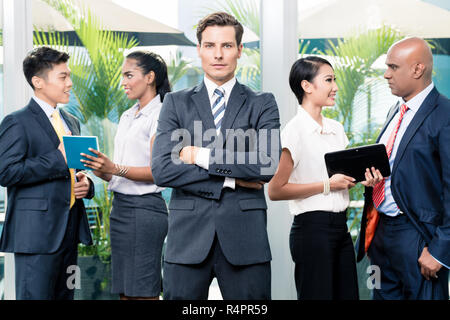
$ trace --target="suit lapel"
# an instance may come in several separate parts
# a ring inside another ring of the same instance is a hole
[[[205,130],[211,129],[215,129],[214,119],[213,119],[210,102],[205,84],[202,80],[202,83],[198,85],[194,91],[194,93],[191,97],[194,102],[198,112],[202,120],[202,123]]]
[[[227,129],[231,129],[236,118],[247,97],[241,85],[237,81],[233,88],[227,105],[225,111],[224,118],[222,122],[221,129],[222,136],[225,136]],[[224,139],[225,144],[226,139]]]
[[[74,121],[74,120],[67,112],[62,109],[60,109],[60,111],[61,115],[68,127],[71,132],[72,135],[77,136],[75,135],[80,135],[80,133],[76,124]]]
[[[399,110],[400,106],[400,104],[398,101],[389,111],[387,118],[381,131],[376,142],[380,142],[379,141],[384,133],[385,129],[386,130],[393,118]]]
[[[58,137],[50,121],[45,113],[42,109],[37,103],[34,99],[31,99],[29,104],[28,106],[32,112],[36,120],[51,140],[52,142],[55,146],[55,148],[58,147],[60,142]]]
[[[435,109],[436,105],[435,101],[439,95],[436,88],[434,88],[427,97],[419,108],[417,112],[408,126],[400,142],[397,153],[395,159],[392,172],[395,172],[396,168],[402,157],[408,144],[419,128],[428,115]]]

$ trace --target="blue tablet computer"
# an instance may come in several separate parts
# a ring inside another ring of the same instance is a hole
[[[93,170],[84,166],[84,164],[79,160],[83,159],[87,160],[87,158],[81,156],[80,153],[83,153],[94,156],[96,155],[89,151],[90,148],[97,150],[99,149],[98,144],[98,138],[95,136],[63,136],[63,142],[66,154],[67,162],[69,168],[87,170]]]

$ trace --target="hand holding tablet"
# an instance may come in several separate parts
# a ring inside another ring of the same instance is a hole
[[[84,165],[80,160],[87,159],[79,154],[83,153],[95,156],[95,154],[89,151],[89,147],[95,150],[99,150],[98,143],[98,138],[95,136],[63,136],[63,142],[66,156],[67,160],[67,164],[69,168],[86,170],[92,170]]]
[[[370,174],[373,178],[377,178],[378,174],[372,168],[378,169],[382,176],[386,177],[391,174],[390,170],[389,161],[384,144],[374,144],[372,145],[368,145],[325,154],[325,161],[329,177],[331,177],[335,174],[343,174],[354,178],[356,182],[366,181],[371,179]],[[372,172],[366,172],[368,168]]]

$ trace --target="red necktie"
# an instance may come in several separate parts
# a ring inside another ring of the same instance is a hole
[[[394,144],[396,136],[398,131],[404,115],[408,109],[407,105],[403,104],[400,109],[400,115],[398,121],[387,142],[386,148],[388,157],[390,158]],[[372,199],[377,209],[384,200],[385,198],[385,179],[384,179],[376,185],[374,186],[373,190]]]

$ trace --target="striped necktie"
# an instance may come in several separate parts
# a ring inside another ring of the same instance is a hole
[[[224,90],[219,87],[214,90],[214,96],[216,96],[216,100],[214,102],[212,106],[212,112],[217,133],[219,136],[222,120],[225,112],[226,104],[225,106],[225,101]]]
[[[400,109],[400,113],[398,121],[387,142],[386,147],[387,154],[390,159],[393,148],[395,140],[397,134],[404,115],[408,109],[408,105],[407,107],[406,104],[403,104]],[[377,209],[385,199],[385,178],[377,184],[378,185],[374,185],[372,199]]]
[[[63,141],[62,136],[66,134],[60,115],[58,109],[55,109],[51,116],[52,120],[51,122],[57,134],[60,141],[61,142]],[[75,174],[75,170],[73,169],[69,169],[70,173],[71,181],[71,190],[70,207],[71,209],[75,201],[74,188]]]

